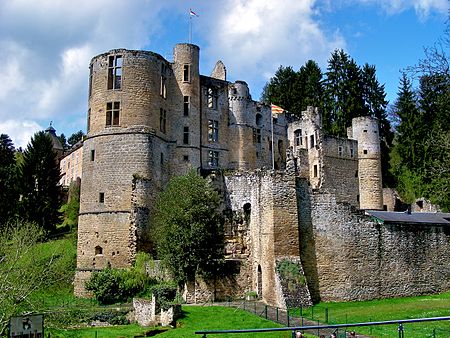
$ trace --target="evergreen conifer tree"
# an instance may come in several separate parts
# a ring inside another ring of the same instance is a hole
[[[16,215],[16,207],[19,199],[18,182],[16,175],[17,174],[13,143],[7,134],[1,134],[0,137],[0,228],[2,227]]]

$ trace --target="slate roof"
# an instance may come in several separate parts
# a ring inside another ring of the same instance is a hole
[[[400,224],[398,223],[419,224],[431,224],[446,225],[450,225],[450,213],[417,213],[397,212],[379,211],[375,211],[367,210],[366,213],[368,215],[383,223],[393,223]]]

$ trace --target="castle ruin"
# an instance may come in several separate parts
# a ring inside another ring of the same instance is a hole
[[[211,179],[223,196],[223,210],[231,218],[226,226],[227,256],[240,270],[232,278],[211,284],[199,282],[187,287],[186,298],[193,302],[213,297],[242,296],[246,291],[255,290],[260,298],[270,304],[283,307],[298,302],[306,304],[319,300],[358,300],[438,292],[450,289],[450,246],[449,221],[444,218],[438,222],[388,222],[373,210],[383,210],[383,198],[378,121],[370,117],[354,118],[345,139],[323,134],[320,112],[311,106],[298,118],[284,112],[273,116],[271,107],[252,100],[245,81],[227,82],[225,65],[218,61],[210,77],[199,74],[199,47],[191,44],[179,44],[174,47],[173,63],[153,52],[116,49],[94,57],[90,63],[89,90],[88,133],[83,145],[83,176],[81,188],[75,294],[85,296],[84,283],[93,272],[108,266],[118,268],[131,266],[138,250],[151,248],[151,242],[146,236],[150,211],[157,195],[172,177],[185,173],[192,168],[201,173],[212,172]],[[282,264],[294,264],[302,278],[294,289],[288,285],[282,272]],[[418,244],[427,246],[425,253]]]

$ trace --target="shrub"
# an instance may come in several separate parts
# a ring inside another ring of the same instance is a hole
[[[175,302],[177,294],[177,288],[175,283],[168,282],[165,282],[154,285],[151,289],[151,291],[156,298],[156,305],[162,309],[166,310],[172,306]]]

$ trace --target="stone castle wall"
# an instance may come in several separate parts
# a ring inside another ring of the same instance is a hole
[[[450,254],[450,232],[442,226],[420,225],[389,225],[376,223],[347,204],[338,203],[332,194],[322,193],[314,193],[310,195],[303,190],[308,188],[303,184],[299,184],[300,204],[298,208],[312,211],[310,215],[306,212],[300,212],[301,250],[301,256],[311,293],[317,298],[326,301],[361,300],[391,297],[398,297],[441,292],[450,289]]]

